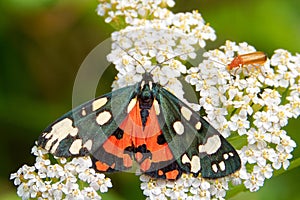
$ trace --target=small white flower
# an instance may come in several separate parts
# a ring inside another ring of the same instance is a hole
[[[29,199],[31,195],[29,194],[31,194],[31,190],[30,185],[29,187],[27,183],[21,183],[18,188],[17,191],[18,196],[21,197],[23,198],[21,199]]]
[[[253,109],[250,105],[252,99],[248,96],[250,95],[241,96],[243,95],[242,93],[238,93],[235,100],[233,100],[231,104],[235,107],[233,108],[240,108],[239,115],[244,118],[248,116],[248,115],[252,115],[253,111]]]
[[[95,191],[100,190],[101,193],[104,193],[108,191],[108,188],[112,187],[112,186],[111,182],[109,178],[105,178],[105,175],[103,174],[95,174],[93,179],[91,180],[90,185]]]
[[[219,122],[219,123],[223,123],[225,120],[227,123],[227,119],[226,121],[225,116],[229,115],[228,114],[228,112],[225,108],[221,107],[218,107],[214,109],[213,112],[211,112],[207,111],[207,115],[208,119],[212,120],[210,121],[215,120]]]
[[[248,119],[247,118],[243,116],[240,116],[236,114],[234,115],[229,119],[231,120],[229,124],[229,128],[233,131],[238,131],[239,135],[243,135],[246,134],[247,130],[250,126],[250,122],[246,120]]]
[[[300,114],[300,97],[297,95],[290,95],[292,96],[288,96],[287,99],[290,103],[290,108],[292,116],[292,117],[297,118]],[[300,93],[300,92],[298,93],[299,95]]]
[[[66,190],[64,190],[64,185],[62,183],[58,182],[53,184],[52,183],[52,188],[51,192],[53,196],[57,199],[62,199],[63,196]]]
[[[142,191],[143,189],[143,194],[151,199],[156,199],[159,197],[164,198],[162,199],[166,198],[164,193],[162,192],[167,190],[166,181],[162,181],[156,180],[158,181],[152,180],[149,176],[143,175],[141,175],[140,178],[141,182],[142,180],[141,187]]]
[[[286,151],[284,152],[288,153],[291,153],[294,149],[296,147],[296,143],[290,138],[290,136],[285,135],[281,135],[281,140],[280,144],[277,145],[276,149],[280,152]]]
[[[275,54],[272,56],[271,61],[271,65],[276,66],[280,66],[278,67],[284,68],[286,69],[289,64],[290,60],[292,56],[291,57],[291,52],[290,54],[287,50],[279,49],[277,50],[275,50]]]
[[[64,171],[63,167],[57,164],[53,165],[49,165],[47,168],[47,177],[54,178],[59,178],[63,173],[64,175]]]
[[[226,190],[228,190],[228,182],[224,179],[216,179],[218,180],[214,181],[214,185],[213,183],[211,189],[210,187],[211,194],[215,196],[215,197],[220,199],[221,198],[225,197],[226,193]]]
[[[273,172],[272,174],[273,170],[270,164],[266,164],[268,165],[255,165],[253,169],[253,173],[255,173],[259,174],[265,178],[269,179],[270,177],[271,179]]]
[[[281,94],[280,96],[279,92],[274,89],[273,90],[269,89],[265,89],[261,95],[262,100],[264,101],[265,105],[270,107],[275,106],[280,104],[281,100]]]
[[[259,155],[259,150],[256,145],[247,145],[249,146],[244,146],[241,150],[240,154],[239,154],[241,157],[242,163],[243,163],[247,164],[245,163],[253,164],[257,162],[257,155]]]
[[[282,167],[286,170],[288,167],[290,163],[289,160],[290,159],[292,158],[292,155],[288,153],[284,152],[279,152],[278,155],[277,159],[274,161],[272,165],[273,167],[274,168],[278,170],[279,169]]]
[[[249,189],[251,192],[255,192],[255,191],[259,190],[259,188],[263,186],[265,177],[263,176],[259,173],[251,172],[253,173],[249,173],[247,178],[244,182],[245,187]]]
[[[277,144],[279,144],[281,139],[280,140],[282,134],[283,135],[287,133],[285,131],[280,129],[280,127],[276,126],[278,127],[274,127],[268,131],[271,133],[272,140],[271,138],[272,143]]]
[[[266,165],[267,161],[274,162],[276,161],[277,157],[278,156],[273,148],[264,148],[261,152],[260,162],[257,162],[262,165]]]
[[[199,68],[193,67],[189,69],[188,69],[187,73],[189,74],[187,75],[185,80],[192,85],[197,85],[198,83],[200,81],[198,81],[200,77],[199,76]],[[196,89],[196,91],[200,91],[198,90]],[[198,88],[197,86],[195,87]]]
[[[172,184],[167,185],[168,189],[167,189],[165,194],[167,194],[165,195],[171,198],[169,199],[178,199],[180,198],[185,199],[187,196],[186,192],[189,190],[183,186],[183,182],[179,180],[178,180]]]
[[[101,200],[102,199],[100,195],[99,197],[99,195],[94,188],[90,187],[86,187],[82,190],[84,191],[81,191],[82,195],[84,198],[85,199]]]
[[[274,118],[274,114],[273,116],[270,111],[267,112],[263,111],[261,112],[256,112],[253,117],[255,119],[253,123],[254,123],[254,124],[258,129],[269,130],[272,126],[272,121],[276,121],[275,116]]]
[[[247,135],[248,133],[248,140],[249,144],[255,144],[257,143],[258,145],[263,147],[266,146],[267,141],[268,142],[271,142],[271,134],[267,132],[263,131],[265,130],[259,129],[257,130],[253,128],[252,128],[248,131]]]

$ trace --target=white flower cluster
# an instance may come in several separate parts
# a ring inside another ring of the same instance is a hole
[[[151,73],[155,82],[157,82],[164,86],[172,92],[176,91],[176,96],[183,100],[183,93],[182,86],[178,78],[187,72],[185,64],[188,60],[196,58],[196,51],[203,50],[206,44],[205,40],[215,40],[216,36],[213,29],[208,25],[205,24],[201,16],[197,11],[192,13],[180,13],[176,14],[170,13],[167,20],[156,19],[152,20],[145,20],[141,21],[137,24],[129,25],[125,28],[112,34],[112,51],[107,57],[108,61],[112,62],[116,67],[119,72],[116,80],[113,85],[114,89],[137,83],[141,80],[145,72]]]
[[[198,12],[174,14],[166,9],[159,9],[152,5],[153,19],[139,17],[140,8],[144,6],[141,2],[134,2],[140,6],[131,6],[136,13],[129,15],[118,10],[109,19],[115,18],[119,15],[125,15],[127,27],[112,34],[112,51],[108,56],[108,60],[114,63],[118,72],[117,79],[114,84],[114,88],[118,88],[135,83],[141,80],[145,72],[151,72],[154,80],[169,89],[179,98],[184,100],[183,96],[184,92],[178,78],[187,71],[186,82],[196,86],[196,90],[200,95],[199,106],[206,112],[208,121],[226,137],[233,135],[245,136],[238,139],[245,142],[239,146],[243,166],[238,175],[231,179],[235,184],[244,181],[244,185],[251,191],[257,191],[263,184],[265,179],[271,177],[274,169],[287,168],[292,157],[291,153],[296,145],[282,128],[286,125],[288,118],[299,116],[299,86],[297,82],[299,78],[299,56],[292,57],[288,52],[281,50],[276,51],[274,56],[262,65],[252,65],[234,68],[232,72],[228,71],[227,65],[235,56],[255,51],[255,48],[245,43],[238,44],[228,41],[219,50],[209,51],[203,55],[208,58],[197,66],[187,70],[185,63],[190,59],[194,59],[196,50],[205,47],[205,40],[215,40],[215,35],[213,29],[206,25]],[[170,182],[159,180],[155,180],[141,176],[143,193],[153,199],[167,197],[173,199],[189,197],[195,191],[189,184],[181,185],[182,181]],[[224,198],[230,177],[221,181],[208,181],[202,180],[203,186],[198,187],[199,191],[196,196]],[[98,7],[102,16],[108,13],[111,8],[119,7],[121,3],[114,2],[107,6],[109,3]],[[214,193],[214,188],[222,188],[219,196]],[[190,177],[189,181],[191,185],[197,178]],[[283,93],[287,94],[286,99],[281,99]]]
[[[194,105],[195,110],[201,108],[206,112],[208,121],[226,137],[233,135],[239,135],[240,151],[243,167],[234,177],[222,179],[215,181],[209,181],[184,175],[182,179],[175,182],[171,182],[160,180],[154,180],[146,176],[141,176],[143,190],[145,195],[152,199],[163,199],[167,197],[173,199],[181,198],[208,199],[212,197],[223,198],[228,190],[228,181],[231,180],[235,184],[243,184],[251,191],[257,191],[263,184],[265,179],[271,177],[274,169],[287,168],[292,157],[291,153],[296,145],[282,128],[287,125],[288,118],[298,117],[300,112],[299,95],[299,55],[293,56],[285,50],[277,50],[270,60],[261,65],[251,65],[235,68],[229,73],[227,66],[235,56],[255,51],[255,48],[245,43],[238,44],[228,41],[219,50],[209,51],[203,55],[208,58],[197,66],[187,70],[186,63],[189,59],[194,59],[196,51],[206,46],[205,40],[214,40],[216,36],[212,28],[205,24],[200,14],[196,12],[174,14],[170,11],[161,7],[162,1],[151,1],[147,4],[138,1],[125,3],[111,1],[99,5],[98,10],[99,15],[106,16],[106,21],[117,20],[119,16],[123,16],[127,25],[124,29],[116,32],[112,35],[113,44],[112,51],[108,56],[108,60],[114,63],[118,72],[117,79],[114,84],[114,88],[118,88],[135,83],[141,80],[145,72],[151,72],[154,80],[167,88],[179,98],[184,100],[183,96],[184,92],[178,78],[187,71],[186,82],[196,86],[196,91],[200,94],[199,105]],[[173,2],[169,1],[168,6],[173,6]],[[121,8],[125,9],[130,7],[125,13]]]
[[[195,86],[200,95],[199,105],[206,111],[208,121],[226,137],[230,135],[237,135],[247,137],[239,152],[242,162],[243,167],[240,171],[240,178],[244,180],[244,185],[251,191],[257,191],[263,184],[265,179],[269,179],[272,175],[274,169],[279,170],[282,166],[285,170],[289,165],[289,161],[292,157],[291,153],[296,146],[296,144],[287,134],[282,128],[287,125],[289,118],[297,118],[300,114],[299,110],[300,102],[300,83],[299,79],[300,65],[300,55],[293,56],[288,52],[284,50],[276,50],[274,55],[263,65],[252,65],[240,67],[229,72],[226,67],[229,62],[237,55],[248,53],[255,51],[254,47],[250,46],[246,43],[242,43],[238,45],[233,42],[227,41],[225,45],[216,50],[210,51],[204,54],[208,59],[203,61],[198,67],[189,68],[186,81]],[[235,74],[235,79],[232,75],[238,69],[240,73]]]
[[[156,180],[144,175],[139,178],[142,181],[141,188],[149,199],[209,199],[213,198],[220,199],[224,198],[229,187],[228,185],[231,180],[233,185],[238,185],[244,182],[244,186],[252,192],[256,191],[263,185],[265,180],[272,177],[273,171],[282,168],[286,170],[290,163],[289,161],[292,157],[291,153],[296,146],[296,144],[287,134],[282,128],[287,125],[288,119],[293,117],[296,118],[299,116],[300,100],[300,81],[299,77],[300,67],[300,55],[293,56],[285,50],[277,50],[270,60],[263,65],[251,65],[242,67],[228,71],[227,65],[237,54],[243,54],[255,51],[254,47],[250,46],[246,43],[242,43],[237,45],[233,42],[227,41],[225,45],[216,50],[209,51],[203,55],[208,58],[198,65],[187,70],[186,82],[196,86],[196,91],[200,93],[199,105],[205,110],[207,120],[225,137],[232,136],[240,136],[236,139],[240,144],[240,148],[239,152],[242,162],[242,167],[240,171],[232,175],[221,179],[213,180],[208,180],[201,178],[201,174],[196,178],[190,175],[183,174],[181,178],[176,181]],[[281,97],[285,94],[285,98]]]
[[[14,180],[14,184],[18,186],[17,193],[23,199],[74,199],[78,200],[97,199],[101,199],[100,193],[104,193],[108,191],[108,188],[112,187],[110,179],[105,177],[105,175],[100,173],[96,173],[94,169],[91,168],[92,164],[90,157],[82,157],[74,158],[68,162],[65,158],[58,158],[56,164],[51,164],[48,153],[39,147],[33,146],[32,152],[36,157],[36,161],[34,166],[23,165],[16,173],[11,174],[10,179]]]
[[[116,68],[119,72],[117,76],[118,78],[114,83],[114,89],[122,87],[136,83],[142,80],[143,76],[146,72],[150,72],[153,76],[154,81],[159,83],[167,88],[172,92],[177,91],[178,98],[183,98],[184,91],[183,93],[181,82],[177,80],[181,75],[186,73],[186,67],[183,62],[189,58],[193,58],[196,56],[193,52],[194,48],[192,42],[184,35],[176,34],[172,31],[167,30],[143,29],[136,29],[131,27],[119,32],[115,32],[112,37],[115,41],[112,52],[107,56],[108,60],[114,63]],[[179,58],[178,55],[182,55]]]
[[[113,33],[112,38],[113,43],[112,48],[112,52],[108,55],[107,59],[115,65],[118,72],[117,79],[113,85],[114,89],[122,87],[136,83],[142,79],[142,75],[147,71],[152,73],[154,81],[158,82],[162,85],[166,86],[171,92],[177,91],[177,97],[183,99],[183,93],[181,84],[178,80],[181,74],[186,74],[186,67],[183,62],[189,59],[194,59],[196,50],[204,48],[206,44],[206,40],[215,40],[216,36],[214,31],[209,25],[205,23],[201,15],[197,12],[179,13],[175,14],[164,7],[173,7],[175,2],[171,0],[128,1],[101,1],[97,9],[99,15],[106,17],[105,21],[108,23],[117,21],[124,17],[126,22],[124,28]]]
[[[215,180],[208,180],[190,175],[183,174],[181,178],[175,181],[170,181],[151,178],[145,175],[140,175],[141,187],[147,199],[220,199],[224,199],[231,185],[238,185],[243,183],[250,191],[257,191],[264,183],[265,179],[271,178],[274,170],[287,169],[292,151],[297,145],[282,128],[287,125],[289,118],[297,118],[300,113],[300,55],[293,56],[285,50],[277,50],[273,56],[262,65],[249,65],[235,68],[229,72],[227,66],[235,56],[255,51],[255,48],[245,43],[238,44],[228,41],[220,48],[202,54],[206,58],[196,67],[189,68],[189,64],[206,45],[206,40],[215,40],[216,36],[214,31],[203,19],[198,12],[174,14],[166,8],[174,6],[175,0],[149,0],[145,1],[127,0],[100,0],[97,10],[98,14],[105,17],[105,22],[112,24],[118,24],[120,30],[112,33],[112,51],[106,58],[113,63],[118,71],[117,79],[113,85],[114,90],[141,81],[144,73],[151,73],[154,81],[162,85],[184,101],[184,91],[179,78],[186,73],[185,81],[195,87],[200,96],[199,103],[195,105],[189,104],[196,110],[202,109],[206,114],[206,118],[224,137],[235,136],[239,144],[238,149],[242,162],[242,169],[231,176]],[[33,153],[37,156],[35,165],[30,167],[25,165],[10,177],[18,187],[18,195],[24,199],[32,198],[45,199],[101,199],[100,193],[106,192],[112,186],[109,179],[91,169],[92,164],[89,157],[75,158],[70,161],[58,157],[56,164],[52,164],[47,153],[34,146]]]
[[[105,23],[110,23],[115,21],[124,20],[127,25],[130,24],[136,23],[136,21],[140,19],[157,18],[166,18],[166,17],[170,11],[164,7],[173,7],[176,3],[172,0],[149,0],[145,1],[127,0],[99,0],[99,4],[97,8],[97,13],[101,16],[105,16]]]
[[[143,190],[143,194],[150,200],[164,200],[171,199],[178,200],[176,199],[198,200],[209,200],[213,197],[217,199],[224,199],[226,194],[226,190],[228,190],[228,178],[224,178],[215,180],[214,181],[201,178],[200,176],[196,178],[189,174],[183,174],[181,178],[175,181],[170,181],[159,179],[152,179],[148,176],[144,175],[140,176],[140,180],[142,181],[141,188]]]

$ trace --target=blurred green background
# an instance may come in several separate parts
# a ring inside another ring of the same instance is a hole
[[[30,154],[31,148],[41,132],[46,126],[71,108],[73,83],[78,69],[86,56],[95,46],[108,37],[113,30],[110,26],[104,23],[102,18],[96,15],[97,1],[75,0],[1,0],[0,5],[0,68],[0,129],[1,133],[0,146],[1,157],[0,174],[0,199],[19,199],[16,195],[16,189],[8,179],[10,174],[26,163],[30,165],[34,164],[34,157]],[[300,0],[247,0],[243,1],[235,0],[226,0],[220,1],[214,0],[188,1],[178,0],[176,6],[170,10],[175,12],[186,11],[197,9],[216,31],[218,37],[216,42],[208,42],[208,49],[216,48],[224,43],[226,39],[238,42],[245,41],[270,55],[276,48],[285,48],[293,53],[300,52]],[[300,169],[296,168],[282,175],[266,181],[265,186],[256,193],[241,193],[233,199],[251,199],[255,200],[272,199],[280,200],[287,199],[300,199],[299,191]],[[112,175],[114,186],[103,199],[144,199],[139,184],[138,178],[132,174],[121,174]],[[300,145],[299,120],[292,120],[286,129],[295,141]],[[110,85],[115,73],[102,80]],[[99,89],[99,95],[109,91],[110,87]],[[298,147],[293,153],[295,157],[299,157],[300,151]]]

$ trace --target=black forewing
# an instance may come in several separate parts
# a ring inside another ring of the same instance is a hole
[[[124,120],[127,115],[127,107],[129,103],[137,94],[140,87],[140,83],[134,85],[125,87],[111,92],[89,101],[77,107],[64,115],[47,127],[38,139],[38,145],[44,148],[56,156],[60,157],[81,156],[89,154],[99,154],[98,150],[106,139],[116,131],[120,123]],[[102,125],[100,125],[95,121],[98,114],[104,111],[108,111],[112,116],[108,122]],[[75,153],[70,151],[71,146],[76,139],[82,139],[82,145],[80,150]],[[93,110],[93,102],[103,98],[107,98],[107,102],[103,106],[96,110]],[[88,140],[90,145],[84,146]],[[87,146],[91,148],[86,148]],[[75,133],[77,129],[77,133]]]
[[[190,160],[194,156],[199,156],[201,167],[197,173],[193,172],[196,175],[201,172],[202,177],[209,178],[217,178],[226,176],[235,172],[241,167],[241,162],[239,156],[235,150],[226,139],[203,118],[175,96],[162,87],[157,84],[156,93],[156,98],[159,103],[161,112],[158,117],[163,134],[179,166],[183,172],[191,172],[191,164],[187,163],[182,163],[182,158],[185,154]],[[210,137],[217,135],[219,137],[221,144],[219,149],[214,153],[210,154],[203,152],[199,153],[199,145],[204,145]],[[180,121],[184,127],[184,134],[178,135],[174,129],[173,125],[175,121]],[[180,111],[182,107],[188,108],[192,113],[189,120],[185,119]],[[201,127],[198,131],[195,127],[198,122],[201,122]],[[220,163],[224,161],[225,169],[222,169]]]

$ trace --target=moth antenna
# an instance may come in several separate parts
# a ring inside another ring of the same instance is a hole
[[[117,43],[115,43],[119,48],[123,50],[126,54],[136,61],[145,71],[147,73],[151,74],[151,72],[155,70],[157,67],[161,67],[163,63],[167,62],[177,57],[189,54],[193,52],[193,51],[183,53],[175,55],[167,59],[160,63],[159,61],[149,72],[147,72],[142,63],[131,54],[129,53],[131,52],[127,51]],[[157,48],[157,50],[163,51],[163,49]],[[145,44],[147,44],[146,41]]]
[[[146,70],[141,62],[135,58],[133,58],[135,57],[128,52],[130,51],[127,51],[117,43],[115,43],[118,47],[124,51],[124,52],[138,63],[140,64],[140,65],[145,71],[146,73]]]
[[[167,62],[177,57],[191,53],[192,52],[187,52],[185,53],[180,54],[176,55],[175,55],[167,59],[160,63],[159,61],[154,68],[148,73],[150,73],[157,67],[161,67],[163,63]],[[162,49],[157,49],[160,50]]]

